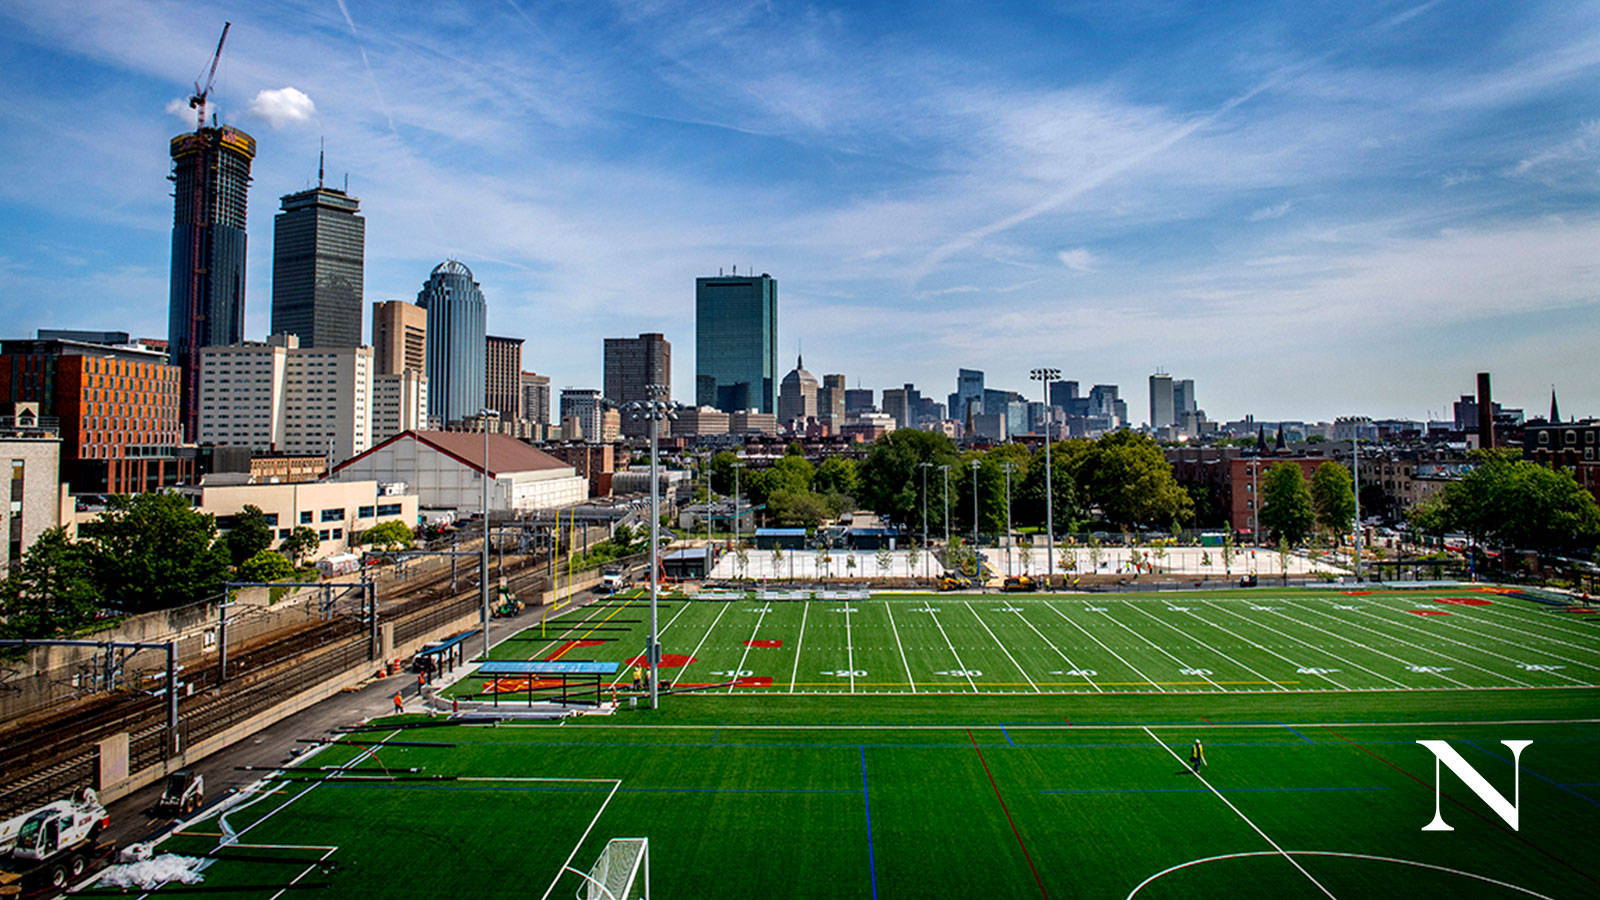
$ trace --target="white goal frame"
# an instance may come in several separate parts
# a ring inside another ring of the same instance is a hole
[[[578,900],[650,900],[650,872],[648,838],[613,838],[607,844],[588,873],[566,866],[567,870],[579,875],[583,883],[576,895]],[[641,873],[643,877],[643,893],[635,889]]]

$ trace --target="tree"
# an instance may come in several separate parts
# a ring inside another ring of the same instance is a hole
[[[218,539],[214,517],[191,508],[183,496],[173,492],[113,496],[106,512],[79,527],[80,535],[90,545],[96,582],[107,604],[130,612],[164,609],[191,603],[220,593],[231,568],[228,550]]]
[[[11,574],[0,587],[0,633],[9,638],[43,638],[70,631],[92,620],[100,606],[92,562],[84,548],[69,541],[64,528],[52,528],[43,532],[21,558],[13,563]]]
[[[413,543],[413,533],[405,523],[398,520],[389,520],[378,524],[360,534],[360,543],[384,550],[394,550],[410,548]]]
[[[892,566],[893,558],[892,553],[887,546],[880,546],[876,552],[876,564],[880,573],[880,577],[887,577]]]
[[[768,512],[775,524],[781,527],[803,527],[813,530],[824,520],[832,517],[833,511],[822,495],[809,491],[780,490],[769,495],[766,500]]]
[[[1355,501],[1350,472],[1342,465],[1329,461],[1320,465],[1312,476],[1310,489],[1318,523],[1332,534],[1344,534],[1350,528],[1355,512]]]
[[[1124,430],[1100,438],[1076,464],[1076,474],[1092,505],[1098,506],[1107,521],[1126,530],[1139,525],[1164,524],[1174,521],[1188,521],[1193,516],[1193,501],[1177,483],[1159,445],[1148,436]]]
[[[817,492],[830,495],[835,494],[853,498],[858,495],[860,488],[860,479],[856,464],[851,458],[840,456],[832,456],[825,459],[817,466],[812,485]]]
[[[308,526],[297,526],[291,532],[280,544],[279,550],[295,564],[299,565],[303,557],[316,551],[320,545],[320,539],[318,533]]]
[[[270,547],[274,539],[274,532],[261,509],[253,504],[246,504],[239,513],[233,517],[233,523],[225,538],[227,548],[232,564],[236,567],[257,553]]]
[[[951,440],[943,434],[912,429],[897,429],[879,438],[858,468],[859,493],[856,499],[892,522],[908,528],[921,523],[923,474],[917,465],[927,461],[933,466],[950,465],[952,488],[959,488],[963,472],[955,470],[960,461]],[[941,475],[935,468],[927,472],[929,528],[942,528],[943,504],[939,495],[942,486]],[[959,506],[952,500],[952,508]]]
[[[1073,523],[1085,517],[1080,492],[1074,476],[1078,461],[1093,445],[1084,439],[1051,443],[1051,467],[1052,506],[1049,511],[1053,517],[1056,533],[1070,531]],[[1019,456],[1015,453],[1022,447],[1015,444],[996,449],[1008,451],[1004,457],[1020,466],[1014,478],[1015,521],[1020,524],[1043,526],[1047,519],[1045,496],[1045,464],[1043,447],[1030,456]]]
[[[732,495],[735,484],[735,469],[740,460],[736,454],[730,451],[721,451],[713,456],[709,462],[711,488],[713,492],[725,495]]]
[[[1291,545],[1300,545],[1311,532],[1316,519],[1310,491],[1299,466],[1291,462],[1279,462],[1268,469],[1262,479],[1260,496],[1262,503],[1259,514],[1260,524],[1276,537],[1285,540]]]
[[[1235,543],[1234,530],[1230,520],[1225,525],[1222,549],[1221,553],[1225,570],[1225,575],[1231,576],[1231,563],[1235,553]]]
[[[238,570],[241,581],[273,582],[288,580],[294,574],[294,567],[281,552],[263,549],[239,565]]]
[[[1519,458],[1515,451],[1476,451],[1477,468],[1442,489],[1439,506],[1422,513],[1426,525],[1469,533],[1477,542],[1507,549],[1524,549],[1547,553],[1563,550],[1589,552],[1600,537],[1600,509],[1592,496],[1566,471],[1550,469]]]

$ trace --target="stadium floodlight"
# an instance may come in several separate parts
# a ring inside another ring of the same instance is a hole
[[[1013,537],[1011,511],[1011,476],[1016,464],[1008,460],[1001,464],[1005,474],[1006,522],[1006,546],[1007,576],[1012,576]]]
[[[948,565],[948,559],[950,540],[949,525],[950,521],[949,510],[949,497],[948,476],[951,467],[947,464],[938,466],[942,474],[943,482],[942,494],[943,510],[944,540],[943,553],[945,558],[942,562],[942,568]]]
[[[479,414],[479,421],[483,437],[481,514],[483,518],[483,546],[480,558],[480,624],[483,641],[483,659],[488,662],[490,650],[488,581],[488,567],[490,536],[489,517],[489,486],[490,474],[488,440],[490,418],[498,420],[500,412],[482,407]]]
[[[979,514],[978,491],[978,473],[981,462],[977,459],[973,459],[970,463],[973,475],[973,505],[974,511],[973,534],[973,551],[976,559],[978,558],[979,544]]]
[[[1046,466],[1045,491],[1047,520],[1046,525],[1047,540],[1046,545],[1047,576],[1046,589],[1051,589],[1053,585],[1053,563],[1054,541],[1053,518],[1053,476],[1051,464],[1051,451],[1053,415],[1050,410],[1049,389],[1050,383],[1060,379],[1060,370],[1052,367],[1041,367],[1030,370],[1030,379],[1042,382],[1046,410],[1045,459]]]
[[[928,461],[918,462],[918,468],[922,470],[922,539],[924,554],[926,554],[928,539],[928,505],[927,470],[932,467],[932,463]],[[929,566],[925,561],[925,577],[927,577]]]
[[[659,423],[677,418],[677,405],[670,400],[670,387],[662,384],[649,384],[646,389],[648,400],[630,402],[626,407],[632,416],[649,422],[650,442],[650,602],[649,631],[646,654],[650,675],[650,708],[657,709],[659,702],[659,673],[660,649],[658,638],[659,556],[659,529],[660,525],[659,496],[658,443]]]

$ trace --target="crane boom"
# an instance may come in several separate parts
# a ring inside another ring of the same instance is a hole
[[[213,84],[217,69],[220,62],[220,56],[231,22],[225,22],[222,32],[207,74],[203,88],[197,80],[195,84],[195,92],[189,100],[190,107],[197,110],[197,130],[204,127],[205,109],[208,96]]]

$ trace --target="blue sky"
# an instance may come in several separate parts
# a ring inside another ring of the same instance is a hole
[[[183,100],[208,61],[223,20],[233,21],[213,97],[221,117],[259,139],[251,202],[247,337],[260,340],[269,325],[271,224],[278,197],[314,182],[318,139],[326,137],[331,181],[348,175],[367,217],[367,299],[413,298],[431,267],[448,255],[469,264],[488,295],[490,332],[525,337],[525,367],[552,375],[555,385],[599,386],[602,338],[662,330],[673,343],[679,397],[693,384],[693,278],[735,265],[778,277],[783,370],[803,343],[808,369],[880,388],[909,381],[942,398],[960,365],[987,370],[990,385],[1028,391],[1027,368],[1052,364],[1083,383],[1120,383],[1136,420],[1146,418],[1146,377],[1157,368],[1196,380],[1198,400],[1214,419],[1440,415],[1487,368],[1503,401],[1541,412],[1555,383],[1566,415],[1600,413],[1600,5],[1594,2],[1261,4],[1206,2],[864,4],[512,2],[98,3],[10,0],[0,17],[0,312],[13,336],[41,327],[107,328],[165,336],[171,218],[166,141],[192,120]]]

